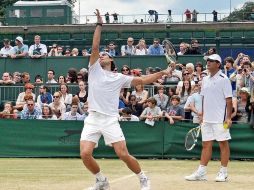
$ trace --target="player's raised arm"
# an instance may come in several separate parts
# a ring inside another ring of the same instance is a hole
[[[145,85],[146,84],[150,84],[154,82],[158,79],[159,79],[164,75],[168,75],[170,73],[171,69],[169,66],[168,68],[162,71],[152,74],[147,75],[140,77],[134,77],[134,79],[132,81],[131,85],[134,86],[141,84]]]
[[[102,21],[102,19],[100,13],[98,9],[96,9],[96,13],[95,13],[97,17],[97,21],[95,31],[93,37],[92,52],[91,51],[90,61],[90,65],[92,65],[96,62],[99,57],[100,40],[101,38]]]

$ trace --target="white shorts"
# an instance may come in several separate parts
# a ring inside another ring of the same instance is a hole
[[[110,116],[96,112],[90,112],[88,116],[84,121],[84,125],[80,141],[85,141],[83,140],[90,141],[96,143],[96,147],[98,146],[98,142],[102,134],[106,145],[110,145],[113,143],[126,140],[125,139],[122,130],[118,121],[118,117]]]
[[[223,124],[224,123],[204,123],[201,125],[202,141],[210,141],[214,140],[219,141],[223,141],[230,140],[231,138],[229,131],[229,129],[224,129]]]

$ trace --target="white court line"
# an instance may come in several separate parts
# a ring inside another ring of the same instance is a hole
[[[136,174],[132,174],[128,175],[118,178],[114,180],[109,181],[110,184],[116,183],[120,181],[122,181],[126,179],[130,178],[134,176],[136,176]],[[89,190],[91,187],[87,188],[83,190]],[[144,173],[147,173],[147,171],[144,171]]]

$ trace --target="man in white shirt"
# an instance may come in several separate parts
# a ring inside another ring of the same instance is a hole
[[[96,178],[96,184],[90,189],[94,190],[109,189],[109,184],[106,177],[102,173],[97,163],[93,157],[93,151],[97,144],[102,134],[107,145],[112,145],[118,157],[125,162],[129,169],[139,176],[141,186],[141,190],[150,190],[150,181],[145,175],[136,159],[130,155],[126,146],[126,142],[118,121],[119,114],[118,107],[119,99],[121,88],[124,88],[141,84],[150,84],[169,72],[169,69],[153,74],[140,77],[127,76],[120,73],[112,73],[115,67],[113,59],[109,54],[105,52],[100,55],[99,53],[102,25],[102,19],[98,10],[96,10],[97,22],[93,38],[92,52],[90,57],[89,70],[89,75],[88,79],[89,87],[88,91],[89,113],[88,117],[84,121],[84,127],[81,136],[80,145],[81,157],[86,168],[94,174]]]
[[[0,57],[9,57],[12,52],[13,47],[10,45],[10,40],[8,39],[4,39],[3,42],[4,46],[1,50],[0,53]]]
[[[122,45],[121,50],[121,55],[123,56],[127,56],[134,55],[134,51],[135,47],[133,46],[134,40],[132,37],[129,37],[127,40],[127,45]]]
[[[30,46],[29,51],[29,56],[32,58],[41,58],[46,56],[47,54],[47,49],[46,45],[40,43],[41,39],[42,38],[38,35],[37,34],[34,38],[34,40],[35,44]]]
[[[227,181],[228,174],[227,173],[227,167],[229,159],[230,153],[229,143],[228,142],[231,138],[229,131],[232,123],[231,119],[232,107],[232,89],[230,81],[225,74],[224,75],[220,69],[221,63],[221,58],[218,54],[214,54],[207,57],[207,68],[210,72],[209,76],[203,78],[202,82],[201,93],[200,93],[203,97],[203,109],[202,118],[203,122],[201,126],[202,140],[202,144],[203,146],[201,156],[200,164],[198,168],[194,173],[184,178],[189,181],[193,181],[206,180],[206,167],[212,155],[212,146],[214,140],[218,141],[220,147],[221,157],[221,167],[215,179],[216,182],[223,182]]]
[[[71,111],[67,112],[64,113],[62,119],[63,120],[80,120],[78,121],[85,120],[83,119],[87,116],[83,115],[82,115],[77,112],[78,110],[78,104],[77,102],[73,102],[71,105]]]
[[[58,82],[54,79],[55,75],[55,71],[51,69],[49,70],[48,71],[48,81],[46,83],[50,84],[54,84]]]

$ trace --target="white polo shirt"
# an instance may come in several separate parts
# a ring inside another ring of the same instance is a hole
[[[118,108],[120,92],[121,88],[129,88],[134,77],[121,74],[122,73],[114,73],[110,71],[104,70],[101,66],[98,59],[91,67],[89,63],[88,87],[88,97],[89,107],[88,111],[94,111],[111,116],[119,116],[119,113]]]
[[[212,78],[210,75],[203,78],[202,83],[201,92],[200,94],[204,97],[203,108],[203,121],[209,123],[223,123],[224,121],[225,116],[226,112],[226,98],[231,97],[232,97],[232,87],[230,81],[225,74],[223,74],[220,69]]]

